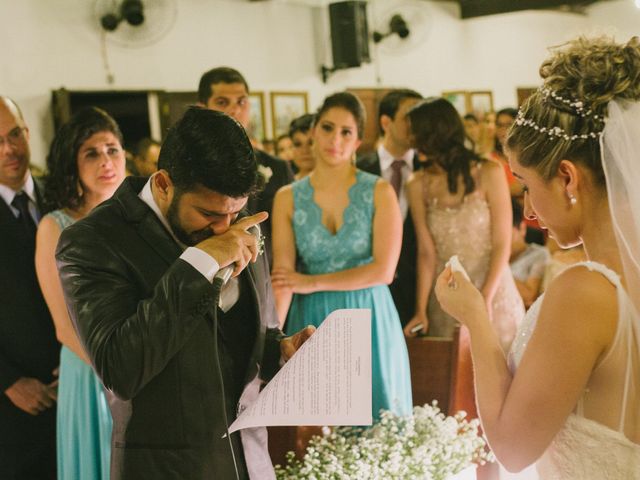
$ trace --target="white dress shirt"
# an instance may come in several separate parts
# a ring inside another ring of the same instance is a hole
[[[15,197],[20,191],[24,191],[29,199],[28,207],[31,215],[36,225],[39,223],[40,217],[40,212],[38,211],[35,190],[34,181],[30,173],[28,173],[26,181],[20,190],[16,191],[5,185],[0,184],[0,196],[6,203],[16,218],[18,218],[20,213],[16,208],[11,205]]]
[[[413,171],[414,167],[413,163],[414,157],[414,150],[412,149],[408,150],[402,157],[398,158],[394,157],[380,144],[378,148],[378,154],[380,163],[381,175],[384,179],[390,182],[392,174],[392,169],[391,165],[394,160],[404,160],[405,164],[402,168],[402,179],[399,197],[399,202],[403,220],[403,222],[406,218],[408,210],[408,203],[405,185]]]
[[[184,250],[180,258],[190,264],[204,276],[209,282],[213,282],[214,277],[220,268],[217,260],[203,250],[196,247],[188,247],[179,241],[172,230],[167,220],[162,214],[152,195],[151,186],[151,182],[152,176],[147,182],[139,194],[139,198],[148,205],[155,214],[178,245]],[[232,277],[223,287],[220,295],[219,306],[225,313],[236,304],[240,293],[238,278]]]

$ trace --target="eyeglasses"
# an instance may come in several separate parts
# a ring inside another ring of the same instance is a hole
[[[23,137],[23,132],[25,128],[17,126],[13,129],[5,136],[0,136],[0,149],[5,147],[5,142],[7,142],[12,146],[16,146],[19,142],[23,140],[24,136]]]

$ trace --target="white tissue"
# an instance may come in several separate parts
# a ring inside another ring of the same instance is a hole
[[[462,265],[458,257],[458,255],[453,255],[448,261],[445,266],[446,267],[450,266],[452,271],[455,272],[461,273],[467,281],[471,281],[466,271]]]

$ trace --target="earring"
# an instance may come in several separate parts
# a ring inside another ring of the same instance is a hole
[[[573,206],[575,206],[577,203],[577,199],[574,195],[570,194],[569,195],[570,204]]]

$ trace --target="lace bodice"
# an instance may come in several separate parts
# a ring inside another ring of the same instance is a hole
[[[640,446],[625,437],[625,425],[633,425],[637,420],[639,405],[632,399],[637,399],[637,384],[639,361],[638,348],[640,337],[640,319],[622,285],[619,276],[604,265],[593,262],[581,262],[569,268],[582,266],[601,273],[616,287],[618,300],[618,319],[617,330],[611,346],[599,361],[592,373],[584,393],[575,409],[538,462],[537,467],[542,480],[605,479],[640,479]],[[544,293],[529,309],[514,341],[509,356],[509,368],[515,373],[535,328],[544,297]],[[606,384],[611,386],[606,395],[609,399],[608,408],[603,406],[603,399],[590,392],[591,388],[602,391],[602,386],[598,389],[595,385],[602,384],[602,375],[607,375]],[[616,429],[610,428],[594,419],[615,418]],[[611,408],[611,397],[616,408]],[[612,370],[618,374],[611,376]]]
[[[55,220],[61,230],[63,230],[70,225],[76,221],[62,209],[52,211],[48,214]]]
[[[314,199],[314,191],[308,176],[294,183],[293,188],[294,207],[293,224],[300,264],[300,272],[308,274],[319,274],[344,270],[372,262],[372,225],[374,210],[373,198],[375,185],[379,177],[362,171],[356,171],[356,181],[349,190],[349,204],[343,214],[343,226],[333,235],[322,222],[322,212]]]

